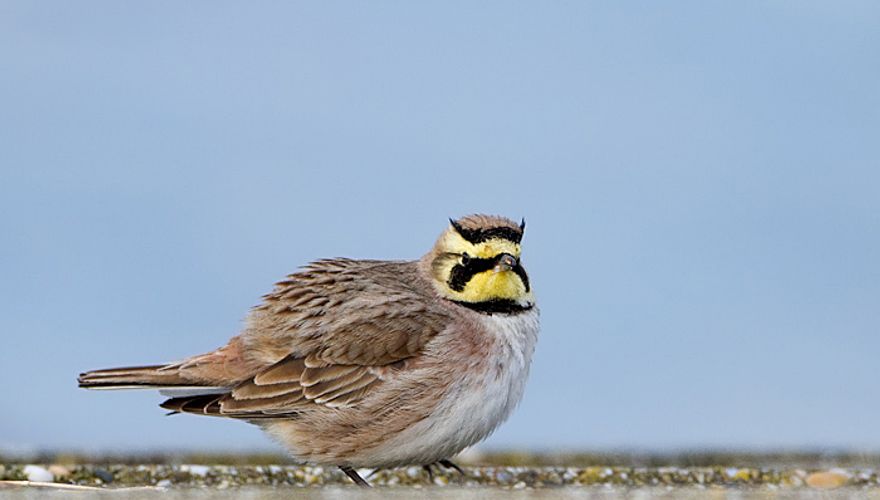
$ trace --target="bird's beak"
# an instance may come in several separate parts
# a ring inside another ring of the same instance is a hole
[[[518,261],[514,256],[505,253],[500,255],[497,260],[494,268],[494,272],[509,271],[516,267]]]

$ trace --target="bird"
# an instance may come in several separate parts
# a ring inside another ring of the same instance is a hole
[[[248,314],[241,332],[216,350],[171,363],[88,371],[78,376],[79,387],[90,389],[157,389],[168,399],[159,405],[173,414],[181,413],[238,419],[255,424],[280,443],[298,463],[338,467],[359,486],[370,486],[355,469],[380,469],[415,465],[457,467],[450,459],[466,448],[485,439],[508,418],[522,398],[540,329],[539,312],[528,276],[521,261],[521,244],[526,225],[501,216],[475,214],[450,220],[431,249],[418,260],[365,260],[335,258],[313,261],[277,283]]]

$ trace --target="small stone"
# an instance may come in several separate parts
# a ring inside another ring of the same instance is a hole
[[[54,476],[48,469],[35,465],[26,465],[23,470],[29,481],[36,482],[50,482],[54,481]]]
[[[181,465],[181,471],[187,472],[193,476],[202,477],[206,477],[209,471],[209,467],[202,465]]]
[[[159,481],[156,484],[157,487],[162,488],[167,488],[171,487],[172,483],[170,480],[166,479]]]
[[[105,469],[101,468],[96,468],[93,472],[94,476],[99,479],[106,484],[111,483],[114,479],[114,475]]]
[[[806,480],[806,484],[813,488],[826,489],[831,489],[843,486],[848,482],[849,478],[846,474],[836,471],[826,471],[824,472],[814,472],[807,476]]]
[[[56,479],[66,478],[70,475],[70,471],[66,467],[59,465],[55,464],[48,467],[48,471],[51,472]]]

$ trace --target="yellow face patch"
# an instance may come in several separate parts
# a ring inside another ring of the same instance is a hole
[[[517,301],[530,299],[532,295],[527,283],[524,271],[520,267],[521,277],[515,270],[503,268],[492,263],[504,253],[519,259],[521,252],[520,244],[501,238],[495,238],[475,244],[466,240],[455,231],[448,231],[441,240],[440,245],[442,252],[435,260],[432,267],[436,285],[441,294],[452,300],[475,303],[496,300],[510,300]],[[480,266],[474,269],[473,261],[480,261]]]
[[[520,245],[509,240],[498,238],[492,239],[476,244],[474,244],[464,239],[461,235],[454,231],[447,231],[443,239],[443,246],[445,250],[450,253],[464,254],[465,253],[473,257],[484,258],[492,258],[502,253],[507,253],[515,257],[519,258],[521,253]]]
[[[451,289],[447,283],[446,288],[453,299],[466,302],[480,302],[497,299],[520,300],[528,296],[521,278],[512,271],[498,271],[490,270],[475,274],[460,292]]]

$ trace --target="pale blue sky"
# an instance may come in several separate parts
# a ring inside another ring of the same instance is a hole
[[[838,447],[880,449],[880,367],[880,5],[876,2],[176,2],[6,2],[0,3],[0,274],[0,375],[4,389],[0,425],[0,449],[38,447],[101,449],[275,449],[256,429],[242,423],[183,416],[164,418],[155,393],[90,393],[76,389],[75,375],[84,369],[172,360],[219,346],[236,333],[248,308],[283,275],[318,257],[416,258],[428,250],[450,216],[482,211],[528,219],[524,259],[543,311],[543,329],[525,399],[513,417],[486,446],[555,448]]]

